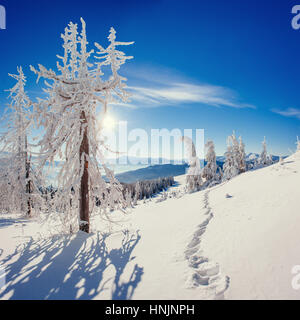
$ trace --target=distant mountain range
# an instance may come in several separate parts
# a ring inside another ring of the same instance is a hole
[[[172,164],[176,165],[178,164],[182,164],[187,161],[185,159],[181,160],[179,159],[171,160],[164,158],[139,157],[131,156],[121,156],[117,158],[110,158],[105,160],[108,165],[112,164],[123,165],[151,165],[168,164]]]
[[[121,182],[128,183],[133,183],[140,180],[148,180],[172,176],[176,176],[185,174],[188,167],[188,163],[182,164],[174,164],[165,164],[153,165],[135,170],[128,171],[116,174],[116,178]],[[253,163],[261,155],[254,153],[249,153],[246,157],[246,163]],[[218,166],[223,167],[225,160],[225,156],[217,156],[216,160]],[[273,161],[275,162],[279,161],[280,156],[272,156]],[[139,159],[137,158],[134,160],[136,161]],[[164,159],[166,162],[168,160]],[[148,162],[151,163],[151,161]]]
[[[251,162],[254,161],[254,160],[259,158],[260,154],[254,153],[250,153],[246,155],[246,160],[247,162]],[[222,162],[224,163],[225,161],[225,156],[218,156],[216,157],[217,161]],[[281,157],[277,156],[272,155],[272,160],[276,162],[277,160],[278,162],[280,158]],[[285,158],[288,156],[283,156],[283,158]]]
[[[178,160],[172,161],[166,159],[160,158],[153,159],[149,158],[127,157],[120,157],[115,165],[116,159],[108,159],[108,165],[115,173],[116,178],[121,182],[126,183],[133,183],[140,180],[150,180],[165,177],[182,175],[185,174],[188,167],[188,164]],[[247,163],[254,163],[255,159],[259,158],[259,154],[253,153],[249,153],[246,157]],[[57,168],[54,168],[53,172],[48,176],[49,181],[55,185],[56,176],[57,172]],[[217,156],[217,166],[223,167],[225,160],[225,156]],[[280,156],[272,156],[273,161],[279,161]],[[60,163],[55,160],[55,167]],[[0,160],[0,166],[5,164]],[[2,153],[2,157],[3,156],[7,155]],[[203,159],[202,164],[203,166]]]
[[[185,174],[186,170],[189,166],[187,164],[181,165],[166,164],[164,165],[155,165],[131,171],[124,172],[119,174],[116,174],[116,178],[121,182],[128,183],[132,183],[141,180],[150,180],[159,178],[163,177],[176,176]]]

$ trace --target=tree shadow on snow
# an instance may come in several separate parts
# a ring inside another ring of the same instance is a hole
[[[129,264],[135,258],[131,254],[141,238],[137,231],[134,235],[124,230],[121,244],[119,248],[109,250],[106,245],[109,235],[100,233],[88,235],[81,232],[73,236],[60,236],[38,241],[31,240],[21,247],[16,248],[15,252],[1,261],[5,265],[6,279],[7,284],[0,292],[0,298],[19,299],[92,299],[106,290],[106,299],[131,299],[134,292],[142,278],[143,268],[137,265]]]
[[[23,219],[19,219],[21,218],[16,219],[10,218],[0,218],[0,228],[4,228],[12,225],[16,225],[18,224],[25,225],[28,221],[29,220]]]

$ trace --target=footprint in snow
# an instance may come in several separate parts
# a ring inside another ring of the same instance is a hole
[[[207,209],[206,215],[209,216],[198,226],[186,248],[185,253],[185,257],[188,263],[189,269],[186,281],[186,287],[191,289],[195,289],[201,287],[206,287],[210,291],[214,293],[214,299],[224,299],[224,292],[228,289],[230,280],[228,276],[223,276],[220,270],[219,264],[212,261],[202,253],[201,243],[202,237],[205,232],[208,225],[210,221],[214,216],[211,209],[209,205],[209,201],[208,196],[209,192],[205,193],[203,200],[204,205],[203,209]],[[231,196],[227,194],[226,197],[231,198]]]

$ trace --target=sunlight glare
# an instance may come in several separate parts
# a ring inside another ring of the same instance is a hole
[[[103,121],[103,127],[107,129],[113,129],[116,125],[116,121],[113,117],[109,116],[106,116]]]

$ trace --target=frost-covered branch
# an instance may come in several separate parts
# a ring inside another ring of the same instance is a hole
[[[46,88],[47,98],[39,100],[34,106],[36,113],[36,123],[44,128],[44,134],[37,144],[41,151],[40,171],[49,162],[56,160],[61,160],[58,175],[58,187],[51,212],[60,214],[67,229],[89,231],[89,219],[92,214],[97,213],[107,217],[110,211],[116,209],[124,207],[124,202],[121,185],[115,178],[112,171],[106,167],[102,151],[105,147],[101,141],[101,134],[103,127],[98,119],[100,115],[105,116],[109,103],[115,99],[126,101],[129,95],[125,89],[125,78],[118,74],[121,65],[133,57],[128,57],[122,52],[116,49],[119,45],[128,45],[133,43],[116,42],[116,31],[112,27],[108,39],[110,43],[106,49],[95,43],[98,53],[93,57],[94,50],[88,50],[88,42],[86,34],[86,23],[81,19],[82,28],[79,33],[77,24],[69,23],[61,37],[63,41],[63,55],[58,55],[57,72],[46,68],[40,64],[35,68],[31,66],[31,70],[37,75],[37,80],[44,77]],[[101,66],[110,66],[111,74],[104,74]],[[103,171],[109,181],[105,181],[102,176]],[[100,107],[102,112],[98,113]],[[96,58],[96,62],[91,58]],[[101,205],[96,206],[96,202]]]

